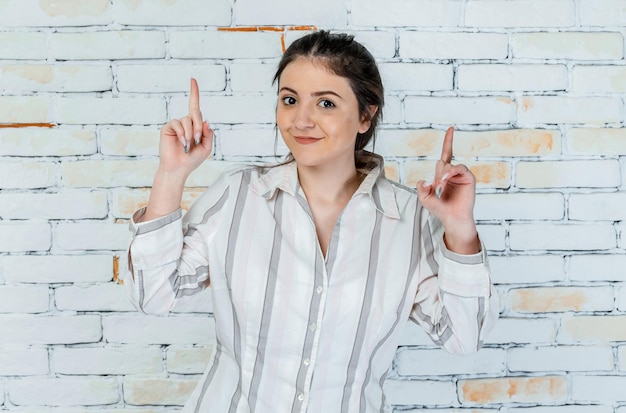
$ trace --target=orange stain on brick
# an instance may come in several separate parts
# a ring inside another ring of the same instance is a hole
[[[567,395],[567,384],[564,377],[554,376],[547,377],[483,379],[471,380],[462,383],[461,388],[463,399],[470,402],[483,404],[492,403],[521,402],[536,402],[559,401],[564,400]]]
[[[502,185],[510,180],[510,172],[505,163],[497,162],[499,163],[481,164],[473,165],[469,167],[472,173],[475,175],[477,183],[488,184]]]
[[[526,148],[525,152],[528,152],[532,154],[542,154],[551,150],[554,146],[553,135],[549,132],[542,132],[515,130],[510,131],[504,131],[497,134],[497,138],[498,144],[507,149],[517,149]]]
[[[439,131],[431,130],[427,130],[425,131],[413,131],[409,132],[403,137],[402,141],[412,150],[412,154],[418,156],[437,155],[440,147],[440,143],[442,140],[442,135]]]
[[[532,313],[539,312],[550,312],[579,311],[583,310],[587,301],[585,293],[580,288],[562,287],[552,287],[548,288],[531,288],[515,290],[511,292],[511,309],[518,312],[528,312]]]
[[[250,26],[228,27],[222,27],[218,28],[218,31],[233,32],[257,32],[262,31],[281,32],[281,36],[280,39],[282,52],[284,53],[286,49],[285,40],[285,32],[290,31],[302,31],[317,30],[317,26],[307,25],[303,25],[301,26],[285,26],[287,27],[279,26]]]
[[[534,102],[532,98],[522,98],[519,103],[521,106],[521,110],[525,111],[530,109],[534,106]]]
[[[123,280],[119,278],[119,256],[114,256],[113,259],[113,281],[121,285],[123,285]]]
[[[0,124],[0,128],[19,128],[32,127],[53,128],[57,126],[56,124],[50,123],[13,123],[11,124]]]

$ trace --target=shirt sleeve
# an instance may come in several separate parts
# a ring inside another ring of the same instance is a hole
[[[461,255],[448,250],[443,240],[443,227],[439,221],[425,211],[422,239],[420,267],[420,278],[411,316],[411,319],[423,327],[434,342],[440,345],[449,352],[459,354],[470,354],[480,349],[484,343],[485,337],[499,316],[499,306],[497,294],[493,286],[485,246],[481,244],[481,252],[470,255]]]
[[[145,211],[144,207],[133,214],[130,224],[131,239],[128,250],[128,272],[123,279],[131,301],[139,311],[150,314],[164,314],[169,312],[178,299],[198,293],[209,285],[209,264],[207,243],[211,236],[211,232],[216,230],[228,193],[228,188],[223,178],[201,196],[184,216],[180,208],[170,214],[151,221],[139,222]]]

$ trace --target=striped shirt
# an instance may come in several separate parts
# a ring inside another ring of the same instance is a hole
[[[490,278],[485,249],[474,255],[458,255],[446,249],[442,240],[443,226],[420,205],[415,191],[384,178],[382,158],[368,153],[361,171],[367,175],[336,222],[326,256],[321,252],[311,212],[298,180],[296,162],[271,167],[245,166],[224,173],[195,203],[183,218],[180,210],[159,219],[136,224],[144,210],[136,211],[130,226],[134,236],[129,249],[129,267],[133,275],[125,281],[135,306],[147,313],[166,313],[178,299],[202,291],[210,282],[216,325],[216,349],[203,376],[183,412],[286,412],[389,412],[382,386],[390,368],[405,321],[410,318],[422,326],[436,343],[453,353],[471,353],[481,348],[485,333],[497,317],[498,308]]]

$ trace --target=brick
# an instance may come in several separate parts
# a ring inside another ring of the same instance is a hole
[[[228,124],[255,123],[275,124],[276,95],[248,95],[226,96],[212,96],[208,98],[200,98],[201,110],[206,120],[211,124],[222,123]],[[173,97],[170,102],[170,113],[172,118],[180,118],[187,115],[188,111],[188,97]]]
[[[230,67],[230,87],[233,92],[272,92],[277,89],[277,85],[272,83],[276,70],[276,65],[265,63],[241,63],[233,62]]]
[[[617,348],[618,352],[617,355],[618,359],[618,363],[617,365],[619,370],[621,371],[625,371],[626,369],[626,345],[621,345]]]
[[[624,46],[622,34],[614,32],[535,32],[531,33],[513,33],[511,39],[511,46],[514,58],[545,59],[599,60],[623,59],[624,53]]]
[[[523,97],[518,103],[517,118],[520,125],[541,124],[559,124],[564,123],[575,124],[592,123],[601,124],[622,121],[623,104],[619,98],[597,97],[574,97],[552,96]]]
[[[105,128],[100,131],[100,152],[105,155],[124,156],[157,156],[159,153],[160,129],[152,128],[134,127],[129,129],[117,129]]]
[[[594,221],[621,221],[626,219],[626,211],[621,207],[626,201],[626,193],[618,192],[613,193],[571,194],[569,198],[569,220]]]
[[[553,343],[556,337],[557,331],[557,327],[556,320],[547,318],[500,318],[492,330],[487,337],[486,343],[493,344],[516,343],[521,344],[526,343],[539,344],[543,343],[548,344]]]
[[[113,12],[116,23],[124,25],[161,26],[184,26],[189,25],[212,26],[228,26],[231,22],[231,3],[227,0],[214,0],[210,2],[203,2],[199,3],[193,0],[180,0],[172,2],[138,2],[131,0],[121,0],[113,3]]]
[[[54,65],[48,64],[5,64],[0,66],[0,88],[12,93],[19,93],[32,91],[41,92],[91,92],[108,91],[112,89],[113,77],[110,66],[98,65],[62,65],[58,63]]]
[[[214,320],[206,316],[195,317],[181,316],[162,317],[137,315],[137,316],[115,315],[103,318],[104,338],[111,343],[150,344],[188,344],[207,343],[214,340]]]
[[[44,348],[30,348],[26,349],[16,348],[3,348],[0,352],[0,376],[18,376],[45,375],[49,373],[48,360],[48,351]]]
[[[468,3],[465,8],[465,25],[475,27],[498,27],[517,28],[524,27],[528,28],[559,27],[573,27],[576,23],[575,4],[567,0],[550,0],[546,1],[526,0],[496,0],[480,0]]]
[[[122,285],[111,283],[100,284],[85,286],[72,285],[70,286],[62,286],[55,288],[55,306],[58,310],[81,311],[113,311],[117,312],[132,311],[137,311],[131,303]]]
[[[498,33],[442,32],[403,31],[399,32],[399,53],[402,58],[439,59],[506,59],[508,54],[508,40],[507,35]]]
[[[507,412],[514,413],[613,413],[613,408],[610,406],[577,405],[576,405],[567,404],[569,405],[557,406],[535,407],[507,408]]]
[[[149,189],[124,189],[122,190],[113,190],[112,199],[112,207],[111,214],[117,218],[130,218],[135,211],[142,207],[147,205],[149,194]],[[204,191],[204,189],[189,188],[184,191],[181,207],[184,211],[187,211],[193,203]]]
[[[610,26],[623,27],[626,22],[626,5],[624,0],[604,0],[600,1],[594,0],[579,0],[578,4],[579,8],[579,15],[582,24],[588,26],[598,26],[603,27]]]
[[[389,404],[396,405],[450,405],[456,402],[457,398],[456,392],[454,384],[450,381],[418,380],[403,380],[387,379],[383,386],[386,400]]]
[[[432,91],[453,90],[453,68],[451,64],[434,64],[402,63],[381,63],[379,67],[386,92],[395,91]]]
[[[43,313],[49,311],[49,291],[47,286],[43,285],[0,285],[0,313]]]
[[[0,189],[25,189],[44,188],[56,186],[57,182],[57,165],[51,162],[15,161],[4,161],[0,160]]]
[[[478,188],[508,188],[511,184],[511,164],[504,162],[490,162],[467,162],[466,165],[472,172],[475,176]],[[406,185],[414,187],[419,180],[423,180],[432,181],[433,173],[435,169],[435,161],[410,161],[405,164],[406,172]]]
[[[516,186],[522,188],[579,188],[584,187],[597,188],[616,187],[620,185],[620,164],[615,160],[579,160],[547,161],[539,162],[518,162],[516,168]]]
[[[575,155],[626,155],[626,129],[619,128],[571,128],[567,135],[567,148],[569,153]]]
[[[484,244],[488,250],[493,251],[502,251],[506,249],[505,241],[506,233],[506,228],[501,225],[488,225],[482,224],[478,226],[478,230],[481,239]]]
[[[591,255],[574,255],[569,258],[569,263],[567,267],[567,276],[572,281],[626,281],[626,275],[622,269],[626,267],[626,256],[622,255],[606,254],[595,254]]]
[[[126,64],[117,66],[117,88],[121,92],[163,93],[170,92],[190,92],[190,77],[196,78],[200,91],[224,91],[226,84],[226,70],[223,65],[195,64]]]
[[[165,54],[165,32],[155,30],[147,31],[135,31],[125,30],[118,31],[74,32],[76,33],[57,32],[51,34],[49,49],[49,57],[59,60],[71,60],[136,59],[163,58]]]
[[[571,91],[577,93],[626,93],[626,68],[621,66],[586,66],[576,65],[572,71],[572,86]]]
[[[4,222],[0,221],[0,252],[19,252],[46,251],[50,249],[52,238],[50,224],[42,222]]]
[[[565,372],[578,371],[611,371],[614,367],[613,351],[611,347],[607,346],[558,346],[556,347],[518,347],[507,350],[507,366],[509,371],[516,372],[546,372],[561,371]]]
[[[433,348],[438,348],[429,337],[421,326],[420,326],[412,320],[408,320],[403,328],[398,345],[401,347],[404,346],[421,346]]]
[[[214,350],[214,346],[204,347],[196,347],[190,348],[171,346],[167,350],[167,371],[171,373],[186,374],[202,374],[206,369],[207,364],[211,360]]]
[[[570,251],[603,250],[611,249],[617,247],[617,235],[614,227],[610,224],[564,224],[558,223],[552,224],[545,223],[541,224],[511,224],[509,231],[509,238],[510,248],[517,251],[544,250],[565,250]]]
[[[507,193],[499,194],[478,194],[476,197],[474,217],[478,220],[559,220],[564,218],[565,212],[565,203],[563,195],[559,193]]]
[[[137,159],[133,160],[92,160],[69,162],[62,162],[62,180],[64,185],[74,187],[116,187],[120,186],[133,187],[142,187],[151,186],[153,178],[158,166],[158,160],[150,160]]]
[[[559,255],[524,255],[520,256],[510,255],[505,256],[491,256],[489,260],[492,273],[492,279],[495,284],[529,284],[562,281],[565,279],[565,266],[563,257]]]
[[[612,311],[614,308],[614,292],[612,287],[596,287],[556,286],[548,287],[535,287],[514,289],[510,290],[508,299],[512,311],[520,313],[576,312],[589,311]]]
[[[12,334],[3,334],[0,338],[0,344],[9,346],[14,345],[65,344],[91,343],[100,341],[102,337],[100,316],[93,315],[65,316],[44,316],[22,315],[1,315],[0,320],[1,331],[10,331]]]
[[[270,3],[260,0],[248,0],[247,2],[234,2],[234,25],[295,25],[335,26],[344,27],[348,22],[347,3],[330,0],[320,0],[314,3],[304,0],[275,0]],[[263,13],[258,12],[263,9]]]
[[[47,97],[39,96],[0,96],[0,123],[45,123],[49,121],[50,117],[49,111],[50,107],[50,102]]]
[[[47,50],[48,35],[43,32],[19,32],[4,32],[0,33],[0,59],[16,59],[21,60],[30,59],[37,60],[46,58],[47,54]]]
[[[76,0],[67,0],[60,2],[54,2],[31,0],[4,0],[2,7],[2,13],[0,13],[0,25],[11,27],[45,27],[106,25],[112,23],[109,0],[95,0],[87,2]]]
[[[160,378],[161,377],[130,378],[128,377],[124,379],[123,388],[124,400],[127,404],[134,405],[165,405],[169,406],[176,405],[183,405],[190,397],[198,382],[196,379]]]
[[[172,31],[169,38],[169,50],[172,58],[190,59],[201,58],[247,59],[264,58],[276,58],[281,56],[282,52],[280,33],[272,32],[217,31]]]
[[[466,157],[491,156],[513,157],[552,155],[560,154],[560,135],[558,131],[535,129],[514,129],[512,130],[488,131],[454,131],[454,140],[453,150],[456,161]],[[376,144],[376,152],[384,156],[440,156],[443,140],[445,134],[444,130],[426,129],[382,129]]]
[[[11,381],[7,386],[8,390],[8,398],[14,405],[39,405],[46,406],[83,405],[99,405],[117,403],[119,399],[119,392],[117,380],[113,378],[84,378],[64,377],[62,378],[25,378]]]
[[[66,124],[119,124],[125,125],[140,124],[160,124],[166,122],[166,104],[164,99],[160,98],[121,97],[115,98],[73,97],[63,98],[57,98],[57,113],[54,121]]]
[[[397,96],[389,95],[385,95],[385,105],[383,109],[384,116],[381,125],[394,125],[399,124],[404,122],[403,115],[403,101]]]
[[[0,256],[0,265],[5,281],[33,283],[54,283],[77,282],[104,282],[112,280],[113,266],[112,257],[101,255],[51,255],[45,256],[28,255],[14,256]]]
[[[471,379],[459,381],[460,398],[462,403],[467,404],[521,403],[564,403],[567,399],[567,378],[563,376],[546,376],[544,377],[512,377],[488,379]]]
[[[148,374],[159,373],[162,369],[162,350],[157,347],[124,347],[82,347],[78,348],[64,347],[55,348],[52,353],[51,362],[55,373],[77,375],[107,375]]]
[[[440,349],[433,350],[429,349],[404,349],[396,354],[396,371],[401,376],[428,376],[468,374],[493,374],[491,375],[503,374],[505,370],[506,352],[502,349],[483,349],[475,354],[467,355],[458,355],[450,354]]]
[[[0,156],[55,156],[88,155],[97,153],[97,145],[95,132],[91,130],[81,129],[52,129],[31,127],[17,129],[7,128],[0,129]]]
[[[349,30],[343,31],[354,36],[355,40],[362,44],[377,59],[390,59],[396,56],[396,37],[393,31],[380,30],[377,26],[377,30],[361,30],[357,31]],[[354,9],[354,3],[351,8]]]
[[[126,249],[129,239],[128,226],[120,224],[93,222],[82,222],[78,223],[59,223],[55,231],[56,239],[56,245],[61,249],[69,251],[88,250],[122,250]]]
[[[272,159],[272,161],[278,161],[289,152],[277,128],[259,128],[247,129],[238,129],[220,130],[217,136],[217,144],[216,153],[230,160],[235,160],[239,158],[256,156],[277,157],[276,159]]]
[[[0,193],[0,216],[6,219],[71,219],[94,218],[102,218],[106,216],[108,210],[106,193],[100,191],[63,191],[55,193]]]
[[[620,315],[590,316],[575,316],[563,318],[561,322],[562,325],[559,334],[559,342],[569,343],[572,342],[586,342],[603,343],[611,341],[622,341],[626,340],[626,316]]]
[[[560,91],[568,89],[568,74],[566,65],[508,64],[462,64],[457,68],[458,88],[463,91],[512,91],[516,92],[527,91]]]
[[[514,114],[514,106],[510,98],[474,97],[435,97],[407,96],[404,101],[405,113],[405,119],[407,123],[441,124],[445,125],[474,124],[509,124]]]
[[[626,377],[620,376],[607,376],[573,375],[571,378],[571,388],[572,400],[580,402],[602,403],[605,404],[626,401],[626,395],[623,390],[626,386]]]
[[[458,1],[450,0],[440,0],[436,1],[428,0],[399,0],[394,2],[392,7],[381,7],[381,3],[375,0],[364,0],[351,4],[351,21],[353,25],[360,26],[366,26],[411,27],[416,26],[423,27],[456,26],[462,15],[462,5]]]
[[[622,285],[617,291],[616,298],[617,310],[622,311],[626,310],[626,286]]]

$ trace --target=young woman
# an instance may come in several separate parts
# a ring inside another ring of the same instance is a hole
[[[434,341],[453,353],[472,353],[481,347],[486,329],[496,320],[498,309],[490,280],[486,252],[479,240],[473,217],[475,178],[465,165],[451,165],[453,130],[448,129],[433,184],[418,183],[416,191],[385,179],[382,157],[363,150],[374,134],[383,106],[383,87],[372,55],[350,36],[319,31],[293,42],[282,58],[275,77],[278,86],[277,125],[291,155],[280,165],[239,167],[224,173],[182,218],[180,203],[186,178],[211,153],[213,133],[200,114],[198,87],[192,79],[188,117],[168,122],[161,131],[160,162],[147,207],[134,214],[131,225],[134,237],[129,249],[130,294],[139,309],[147,313],[165,313],[179,299],[211,286],[217,337],[214,356],[183,412],[388,412],[383,387],[404,323],[409,317],[422,326]]]

